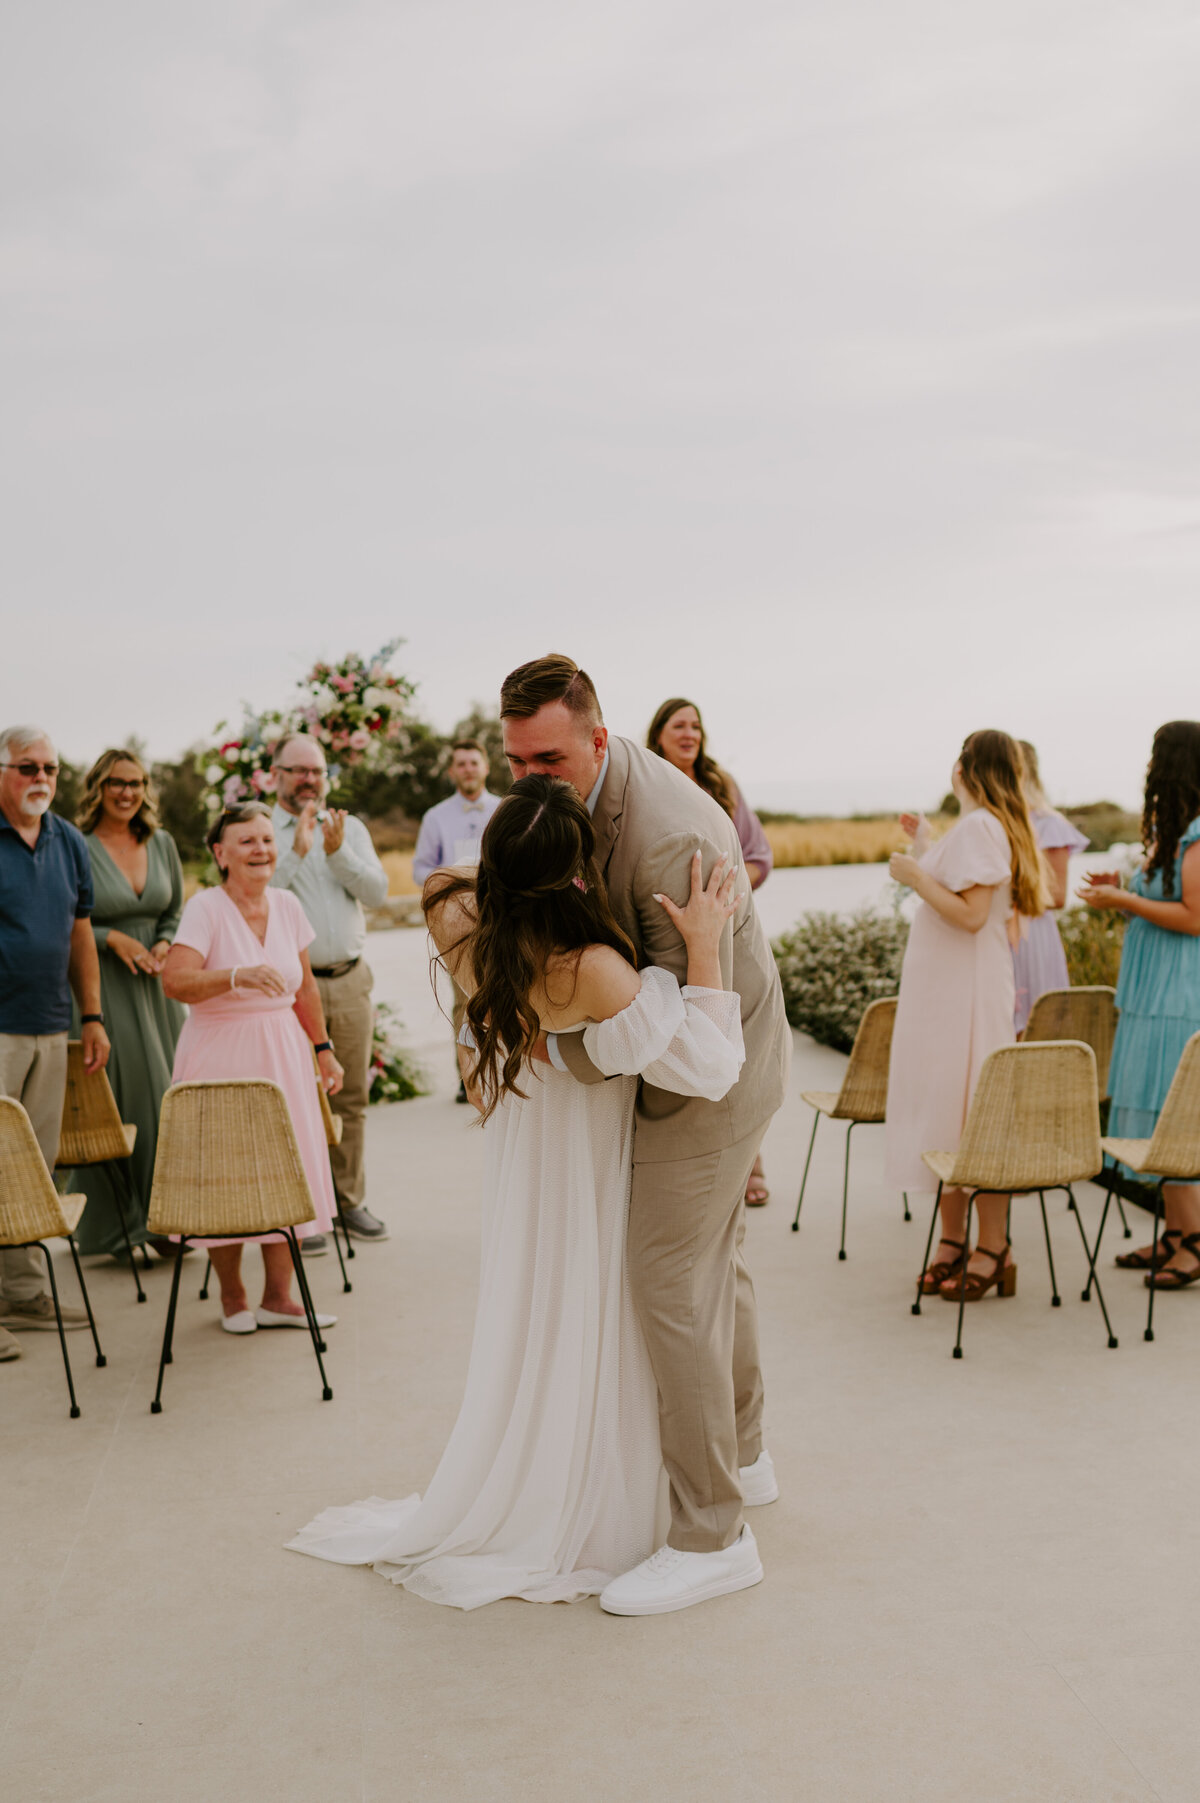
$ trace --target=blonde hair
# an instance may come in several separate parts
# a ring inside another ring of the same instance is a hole
[[[1041,781],[1037,749],[1028,741],[1022,740],[1017,742],[1021,753],[1024,775],[1024,788],[1032,809],[1045,809],[1049,804]]]
[[[136,764],[146,783],[141,805],[130,821],[130,830],[139,841],[147,841],[159,828],[160,824],[154,799],[150,790],[149,773],[137,754],[127,749],[110,748],[104,751],[87,772],[83,796],[77,812],[76,823],[84,834],[93,833],[103,813],[103,785],[116,763],[125,761]]]
[[[1024,771],[1021,753],[1016,742],[1008,734],[992,729],[969,734],[962,747],[960,762],[963,784],[976,802],[995,815],[1005,830],[1012,858],[1012,898],[1015,911],[1031,919],[1044,914],[1050,902],[1045,865],[1037,842],[1022,781]]]

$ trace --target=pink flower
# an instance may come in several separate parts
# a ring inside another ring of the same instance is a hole
[[[370,741],[370,734],[365,730],[359,727],[349,735],[349,746],[354,749],[360,751],[366,748]]]
[[[232,807],[244,796],[246,787],[240,777],[234,775],[227,778],[222,789],[222,793],[224,804],[227,808]]]
[[[259,768],[253,772],[250,779],[254,790],[260,795],[274,792],[276,785],[276,779],[272,771]]]
[[[356,685],[351,678],[335,675],[330,678],[331,685],[344,694],[349,694],[353,692]]]

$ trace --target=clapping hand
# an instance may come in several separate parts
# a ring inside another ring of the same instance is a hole
[[[312,845],[319,803],[315,800],[310,800],[305,803],[296,819],[292,842],[295,855],[302,859],[306,857]]]
[[[1082,887],[1076,891],[1077,897],[1091,907],[1103,910],[1123,908],[1127,896],[1121,885],[1120,873],[1116,871],[1086,873]]]
[[[340,849],[343,842],[347,815],[346,810],[330,809],[322,823],[325,854],[330,856]]]
[[[921,865],[918,859],[909,853],[898,852],[892,854],[889,860],[889,874],[893,880],[907,887],[915,889],[921,870]]]
[[[928,845],[931,833],[930,823],[923,814],[909,811],[900,814],[899,819],[900,826],[912,843],[912,854],[918,858],[922,856]]]

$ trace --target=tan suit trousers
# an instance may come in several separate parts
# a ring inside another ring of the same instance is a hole
[[[659,1390],[662,1451],[669,1479],[672,1523],[667,1541],[680,1551],[718,1551],[736,1540],[744,1523],[738,1466],[752,1464],[761,1452],[763,1399],[754,1291],[740,1250],[745,1230],[744,1191],[764,1130],[763,1126],[728,1148],[690,1158],[638,1164],[636,1139],[626,1259],[631,1288]]]
[[[331,1109],[342,1121],[342,1142],[329,1148],[333,1183],[339,1210],[359,1208],[365,1199],[364,1142],[370,1079],[370,1058],[373,1034],[372,973],[362,958],[354,969],[342,976],[331,978],[315,977],[325,1016],[327,1034],[345,1074],[342,1090],[330,1098]]]
[[[0,1093],[21,1103],[29,1116],[43,1156],[52,1174],[57,1156],[66,1089],[68,1036],[65,1030],[57,1035],[33,1036],[0,1034]],[[47,1289],[42,1253],[35,1247],[0,1251],[0,1294],[10,1302],[33,1300]]]

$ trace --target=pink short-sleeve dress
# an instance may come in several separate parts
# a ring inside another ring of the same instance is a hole
[[[267,889],[269,917],[265,942],[261,944],[223,887],[199,891],[186,903],[174,942],[200,952],[209,970],[270,964],[284,977],[288,992],[278,997],[243,988],[191,1006],[177,1044],[172,1081],[266,1078],[279,1084],[286,1097],[317,1218],[295,1228],[300,1237],[332,1229],[334,1199],[327,1143],[317,1094],[311,1044],[292,1008],[302,980],[300,953],[315,936],[297,898],[286,890]],[[220,1245],[241,1243],[235,1239],[218,1239],[196,1244]]]
[[[886,1127],[885,1176],[890,1188],[905,1191],[932,1191],[937,1183],[921,1156],[925,1150],[956,1150],[980,1070],[989,1053],[1013,1042],[1014,977],[1006,923],[1011,910],[1011,852],[1003,825],[987,809],[969,810],[922,858],[922,868],[956,893],[977,885],[995,887],[987,919],[977,934],[952,926],[923,901],[916,910],[905,955],[891,1052]]]

